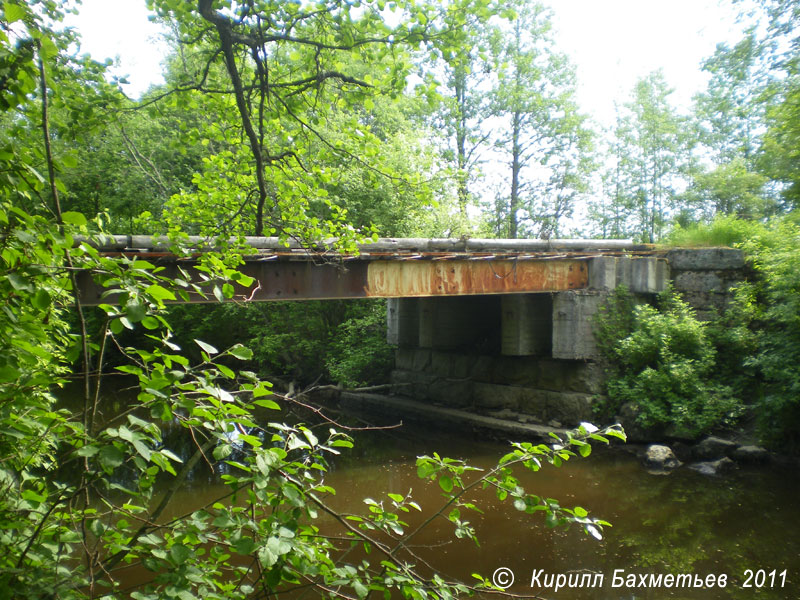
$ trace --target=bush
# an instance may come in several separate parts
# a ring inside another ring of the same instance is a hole
[[[327,369],[332,379],[344,387],[358,387],[366,384],[386,382],[393,364],[394,350],[386,341],[386,301],[364,303],[363,307],[364,313],[359,316],[355,316],[342,323],[337,329],[326,362]]]
[[[600,348],[611,365],[607,382],[608,405],[604,409],[610,413],[617,412],[625,404],[631,402],[639,407],[638,423],[646,427],[661,427],[673,434],[695,436],[730,422],[742,412],[738,402],[733,396],[729,387],[713,382],[716,352],[706,331],[705,323],[698,321],[690,307],[670,290],[659,296],[659,310],[649,305],[635,305],[626,289],[619,289],[599,317]]]
[[[795,450],[800,449],[800,373],[796,367],[800,362],[800,227],[789,217],[772,222],[761,235],[755,236],[742,246],[760,276],[756,282],[740,287],[737,293],[737,306],[755,338],[755,353],[747,362],[748,366],[756,368],[763,381],[761,396],[758,403],[758,419],[762,435],[766,442]]]
[[[685,227],[676,225],[664,241],[667,246],[690,247],[712,247],[721,246],[736,247],[757,235],[762,234],[766,231],[764,224],[756,221],[743,220],[731,215],[719,216],[709,223],[695,223]]]

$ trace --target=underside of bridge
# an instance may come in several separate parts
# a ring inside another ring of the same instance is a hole
[[[493,295],[471,289],[470,295],[452,295],[443,298],[433,294],[391,294],[387,313],[387,339],[397,346],[429,348],[439,350],[462,350],[471,349],[509,356],[537,356],[573,360],[590,360],[596,358],[597,351],[592,329],[595,315],[611,291],[619,285],[624,285],[634,294],[647,297],[664,290],[670,277],[666,260],[654,257],[602,256],[578,261],[551,261],[548,265],[564,265],[565,286],[531,285],[524,289]],[[557,278],[540,278],[548,283],[561,280]],[[507,272],[502,277],[512,277]]]

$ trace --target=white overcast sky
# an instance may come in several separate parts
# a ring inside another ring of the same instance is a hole
[[[561,49],[569,54],[577,66],[581,105],[598,123],[611,124],[614,116],[614,103],[626,101],[636,80],[654,70],[662,68],[670,85],[675,89],[674,100],[679,106],[688,107],[692,95],[704,87],[705,76],[700,69],[700,61],[711,55],[719,42],[735,43],[741,36],[742,27],[737,23],[731,0],[544,0],[555,12],[556,38]],[[129,96],[138,97],[150,84],[162,82],[160,63],[167,47],[159,39],[159,29],[148,20],[144,0],[83,0],[80,16],[68,22],[80,31],[83,39],[82,50],[99,60],[119,57],[121,65],[114,72],[127,76],[131,84],[125,88]]]

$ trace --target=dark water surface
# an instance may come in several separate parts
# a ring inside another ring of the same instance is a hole
[[[557,499],[566,507],[581,506],[614,525],[605,529],[603,541],[594,540],[577,527],[566,530],[549,530],[540,516],[529,516],[515,510],[510,502],[500,503],[490,492],[479,492],[469,497],[483,508],[483,514],[461,514],[476,527],[481,547],[470,541],[454,539],[452,523],[441,517],[414,539],[415,550],[444,576],[471,581],[474,572],[490,578],[499,567],[509,568],[516,578],[508,592],[556,599],[712,599],[743,598],[800,599],[800,483],[797,470],[765,467],[743,468],[731,476],[708,478],[684,467],[667,476],[648,474],[633,455],[621,450],[597,451],[586,459],[574,458],[559,469],[549,466],[520,478],[528,491]],[[489,468],[508,450],[508,445],[418,429],[405,428],[388,432],[370,432],[356,436],[356,450],[337,462],[325,481],[339,492],[330,502],[338,511],[365,513],[364,498],[386,500],[385,493],[405,494],[410,490],[427,515],[444,503],[437,484],[422,481],[416,476],[415,456],[436,451],[442,455],[466,459],[474,466]],[[727,576],[726,588],[668,587],[663,580],[649,578],[668,575]],[[181,508],[200,505],[225,493],[224,487],[208,483],[194,485],[179,501]],[[554,590],[560,573],[565,583],[582,582],[585,587]],[[579,578],[581,574],[600,573],[603,579],[593,577]],[[754,573],[747,588],[748,569]],[[647,577],[644,586],[638,575]]]
[[[645,470],[634,455],[620,448],[604,449],[601,443],[588,459],[574,458],[559,468],[546,465],[537,473],[517,473],[528,492],[557,499],[566,507],[580,506],[613,524],[599,542],[578,528],[548,530],[541,515],[533,516],[516,511],[510,502],[501,503],[488,491],[478,491],[467,498],[482,508],[483,514],[462,512],[462,518],[470,521],[477,531],[481,547],[468,540],[454,538],[454,526],[443,517],[434,521],[413,540],[414,550],[445,578],[472,581],[472,572],[490,578],[498,568],[509,569],[515,580],[507,592],[556,600],[763,599],[800,600],[800,473],[795,467],[744,467],[725,477],[707,477],[683,467],[668,475],[652,475]],[[424,510],[423,516],[411,515],[407,532],[445,503],[437,484],[417,478],[415,462],[417,455],[434,453],[464,460],[486,470],[510,449],[508,444],[475,439],[470,431],[461,436],[407,425],[399,429],[355,433],[356,447],[337,458],[324,481],[338,491],[328,502],[341,512],[365,514],[364,497],[389,503],[386,493],[411,494]],[[171,515],[184,514],[212,502],[229,492],[213,475],[196,473],[174,500]],[[704,588],[665,586],[664,575],[726,576],[727,586]],[[562,583],[581,582],[585,587],[554,590],[560,575]],[[334,521],[321,517],[320,529],[336,530]],[[181,455],[179,447],[166,443]]]

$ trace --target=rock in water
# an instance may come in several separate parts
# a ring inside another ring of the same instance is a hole
[[[765,463],[771,459],[768,451],[762,447],[753,445],[746,445],[738,448],[733,452],[733,457],[737,462],[750,464]]]
[[[644,460],[646,466],[650,469],[657,472],[668,472],[682,465],[669,447],[663,445],[653,444],[647,447]]]
[[[704,475],[713,476],[725,474],[735,469],[737,465],[729,458],[725,457],[715,461],[694,463],[688,467]]]
[[[713,436],[709,436],[697,444],[692,450],[692,456],[696,459],[707,461],[719,459],[731,455],[736,449],[738,445],[734,442]]]

